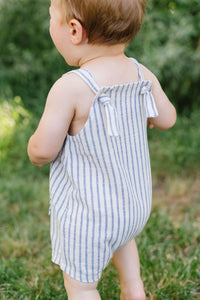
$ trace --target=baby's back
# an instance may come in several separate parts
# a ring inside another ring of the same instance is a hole
[[[134,82],[103,87],[99,87],[90,72],[86,69],[78,69],[75,73],[88,85],[95,95],[94,99],[91,105],[89,116],[83,128],[74,136],[68,135],[61,154],[52,165],[51,170],[50,188],[52,201],[51,205],[61,225],[65,228],[67,244],[74,244],[76,239],[80,241],[79,247],[73,257],[79,257],[79,254],[89,249],[94,255],[93,259],[98,258],[98,269],[105,267],[112,255],[119,247],[123,246],[140,233],[147,221],[151,208],[151,177],[146,127],[147,118],[157,115],[151,91],[151,81],[144,81],[140,71],[138,80]],[[85,257],[83,266],[90,265]]]

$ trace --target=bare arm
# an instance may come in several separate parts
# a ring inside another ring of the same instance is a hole
[[[62,146],[65,139],[75,112],[75,105],[73,99],[74,99],[72,91],[73,89],[73,81],[69,77],[65,77],[58,80],[51,89],[48,96],[43,114],[38,126],[35,132],[31,137],[28,144],[28,149],[27,149],[30,160],[35,166],[40,166],[51,161],[56,157]]]
[[[143,66],[142,67],[143,71],[145,78],[145,79],[150,80],[148,79],[152,80],[152,92],[158,112],[158,117],[153,118],[149,118],[149,122],[156,128],[160,130],[165,130],[170,128],[175,125],[176,119],[176,112],[175,108],[166,95],[163,90],[158,80],[155,75],[148,70],[148,69]]]

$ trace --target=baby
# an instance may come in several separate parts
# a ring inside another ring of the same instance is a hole
[[[145,0],[52,0],[50,10],[50,33],[55,46],[68,64],[79,68],[64,75],[53,85],[47,98],[45,109],[37,129],[29,141],[28,152],[31,162],[39,167],[51,161],[50,182],[50,207],[52,254],[52,261],[60,266],[69,300],[92,300],[101,299],[97,289],[97,285],[103,271],[111,259],[119,273],[121,292],[120,300],[145,300],[145,294],[140,274],[139,258],[134,238],[142,231],[150,215],[152,196],[152,187],[147,135],[147,124],[161,130],[165,130],[173,126],[176,120],[176,111],[163,91],[156,77],[145,67],[132,58],[125,57],[124,48],[139,31],[145,11]]]

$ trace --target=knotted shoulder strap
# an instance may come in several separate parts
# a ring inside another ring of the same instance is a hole
[[[140,92],[140,94],[144,97],[146,113],[147,118],[153,117],[157,117],[158,116],[158,112],[156,106],[154,98],[151,91],[152,89],[152,82],[151,80],[147,80],[145,81],[141,67],[139,63],[136,59],[132,58],[131,59],[136,65],[138,69],[138,71],[139,81],[143,82]]]
[[[97,100],[105,107],[106,118],[107,122],[107,127],[108,135],[111,136],[118,136],[120,135],[119,130],[118,118],[116,109],[115,108],[111,103],[111,99],[109,95],[100,91],[102,90],[96,83],[90,71],[84,68],[79,68],[81,69],[70,71],[75,73],[80,76],[93,91],[96,95],[97,96]]]

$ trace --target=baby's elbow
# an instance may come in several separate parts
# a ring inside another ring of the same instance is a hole
[[[163,131],[166,130],[167,130],[171,128],[175,125],[177,118],[176,110],[173,106],[172,109],[169,117],[168,117],[162,122],[160,122],[162,123],[158,125],[161,125],[156,128]]]
[[[41,151],[37,153],[37,159],[38,161],[43,163],[45,164],[50,162],[53,161],[56,156],[56,154],[52,152],[45,151]]]
[[[52,161],[56,155],[56,154],[50,152],[43,149],[37,145],[31,145],[30,147],[29,145],[27,150],[29,158],[32,163],[32,164],[37,165],[44,164],[48,163]]]

